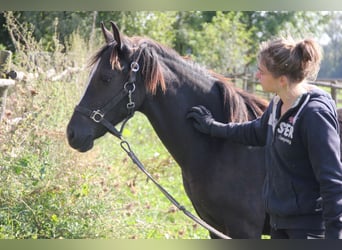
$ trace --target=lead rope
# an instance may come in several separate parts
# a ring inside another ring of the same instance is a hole
[[[195,216],[190,212],[182,205],[166,190],[159,184],[145,168],[144,166],[133,152],[129,143],[121,138],[120,147],[126,152],[133,162],[158,188],[166,197],[169,201],[173,204],[187,216],[200,225],[210,231],[210,232],[223,239],[231,239],[231,238],[217,230],[199,218]]]
[[[120,145],[122,149],[126,152],[133,162],[158,188],[169,200],[173,204],[187,216],[194,221],[212,233],[219,237],[223,239],[231,239],[231,238],[217,230],[199,218],[195,216],[190,212],[183,206],[154,179],[150,173],[146,170],[144,166],[139,160],[132,150],[130,145],[127,141],[123,139],[122,134],[125,125],[128,120],[133,117],[134,113],[135,103],[132,98],[132,95],[135,90],[136,71],[137,73],[140,69],[138,62],[142,53],[142,50],[147,46],[143,45],[140,50],[137,58],[130,64],[131,70],[131,77],[129,82],[125,83],[124,88],[128,95],[128,101],[127,105],[128,113],[128,117],[126,117],[119,131],[109,122],[103,118],[105,114],[98,110],[94,112],[84,108],[78,106],[76,109],[83,114],[88,115],[93,121],[98,123],[101,122],[101,124],[107,128],[109,132],[121,140]],[[128,89],[127,85],[130,83],[132,84],[132,89]],[[96,119],[96,115],[100,115],[100,119]],[[110,107],[113,106],[111,102]],[[92,118],[92,114],[94,114]]]

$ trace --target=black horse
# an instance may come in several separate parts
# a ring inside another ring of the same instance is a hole
[[[186,118],[186,114],[192,106],[202,104],[210,109],[217,120],[224,122],[232,121],[241,122],[255,118],[261,114],[267,105],[265,101],[234,87],[225,78],[198,65],[182,57],[173,50],[147,38],[137,37],[128,37],[121,34],[115,24],[111,22],[113,32],[109,31],[101,24],[106,43],[93,57],[89,83],[84,96],[76,107],[67,128],[67,134],[70,146],[82,152],[92,149],[94,140],[104,135],[108,130],[115,135],[121,136],[114,126],[139,111],[146,115],[160,139],[181,168],[184,187],[198,215],[211,226],[233,238],[260,238],[264,227],[265,211],[261,196],[265,173],[263,148],[249,147],[232,143],[227,140],[214,138],[197,132]],[[217,238],[214,234],[210,233],[211,238]]]

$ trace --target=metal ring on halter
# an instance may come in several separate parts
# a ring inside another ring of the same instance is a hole
[[[131,63],[131,68],[132,72],[137,72],[138,71],[140,67],[138,63],[134,61]]]
[[[134,92],[136,87],[134,83],[126,82],[124,85],[124,89],[128,92],[132,92],[133,93]],[[129,85],[127,84],[132,84],[132,88],[130,91],[127,86]]]
[[[98,123],[102,121],[104,117],[104,115],[100,110],[96,110],[92,112],[90,116],[90,117],[94,122]]]
[[[132,93],[133,93],[135,89],[135,85],[133,82],[133,89],[128,91],[128,97],[129,101],[126,106],[128,110],[133,110],[135,107],[135,103],[132,99]]]
[[[126,108],[129,110],[133,110],[135,107],[135,102],[130,102],[126,104]]]

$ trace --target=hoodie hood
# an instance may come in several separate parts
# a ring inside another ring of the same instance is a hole
[[[335,109],[336,111],[336,106],[335,102],[332,98],[330,94],[324,91],[315,85],[307,84],[306,87],[310,96],[310,100],[314,102],[318,102],[325,106],[327,108],[336,115],[337,115]]]

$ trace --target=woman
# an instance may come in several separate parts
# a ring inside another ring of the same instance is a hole
[[[187,118],[192,120],[194,126],[198,131],[216,137],[225,138],[237,143],[256,146],[265,146],[267,172],[264,185],[263,194],[267,211],[270,215],[271,231],[271,238],[342,238],[342,166],[340,160],[340,149],[339,128],[335,104],[330,95],[318,88],[308,84],[306,79],[315,78],[319,69],[322,56],[321,49],[313,39],[307,39],[296,42],[290,38],[282,38],[266,42],[261,44],[258,59],[258,69],[257,76],[265,92],[272,92],[276,94],[264,114],[258,119],[244,123],[232,123],[224,124],[214,120],[210,111],[202,106],[193,107],[188,113]]]

